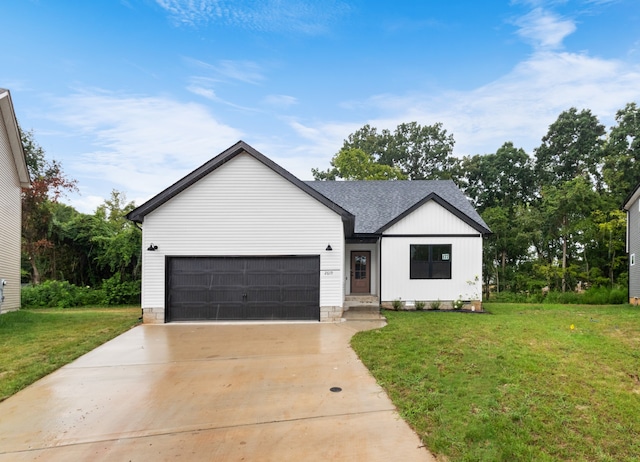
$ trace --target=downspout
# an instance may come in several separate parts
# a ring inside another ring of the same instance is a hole
[[[381,233],[379,240],[379,247],[378,251],[379,257],[379,292],[380,290],[379,297],[380,313],[382,310],[382,278],[383,269],[382,250],[382,242],[383,236]]]

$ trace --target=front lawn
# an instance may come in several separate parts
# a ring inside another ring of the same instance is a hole
[[[421,437],[427,448],[441,460],[460,461],[539,461],[572,460],[605,461],[640,461],[640,308],[627,305],[608,306],[485,304],[489,314],[445,312],[384,312],[390,323],[383,329],[358,333],[352,340],[353,348],[394,402],[402,415]]]
[[[84,308],[23,310],[2,314],[0,318],[0,402],[26,386],[136,325],[140,314],[140,307],[127,308]]]

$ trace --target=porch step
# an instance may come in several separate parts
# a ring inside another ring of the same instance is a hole
[[[375,306],[367,305],[361,305],[357,306],[351,306],[348,310],[343,312],[342,318],[348,321],[382,321],[387,320],[381,314],[379,305]]]
[[[344,306],[343,304],[345,310],[350,310],[355,307],[367,307],[372,310],[376,310],[379,311],[380,307],[380,303],[379,298],[375,295],[347,295],[345,297]]]
[[[381,314],[379,297],[375,295],[363,294],[365,295],[349,295],[345,296],[343,318],[348,321],[382,321],[386,320]]]

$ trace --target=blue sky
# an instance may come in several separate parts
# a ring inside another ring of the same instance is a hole
[[[456,141],[454,153],[459,156],[494,152],[507,140],[531,153],[561,111],[574,107],[591,109],[608,128],[614,123],[615,112],[631,101],[640,102],[640,4],[637,0],[387,1],[359,0],[6,0],[0,16],[0,87],[10,89],[20,126],[32,130],[49,157],[61,161],[68,176],[77,180],[81,193],[68,196],[64,201],[89,214],[116,188],[138,205],[242,138],[301,179],[311,179],[311,167],[326,168],[348,134],[368,123],[380,129],[394,129],[399,123],[415,121],[426,126],[440,121]]]

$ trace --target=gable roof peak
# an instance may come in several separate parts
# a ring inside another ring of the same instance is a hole
[[[240,140],[184,177],[126,215],[129,220],[139,223],[143,222],[145,216],[159,207],[224,164],[230,161],[240,154],[245,153],[251,156],[297,187],[341,216],[345,227],[345,235],[352,235],[355,218],[352,214],[311,187],[271,160],[244,141]]]

